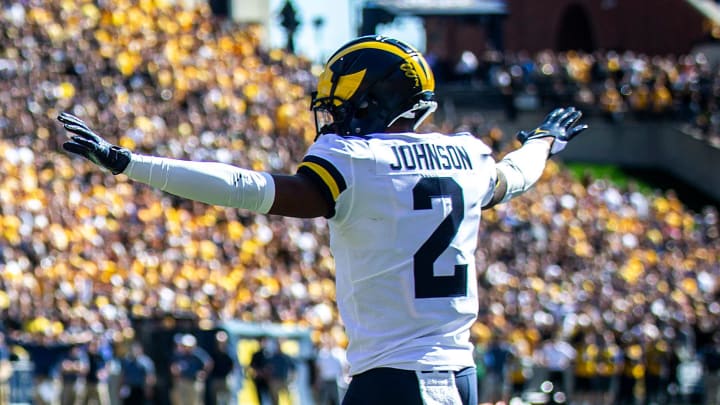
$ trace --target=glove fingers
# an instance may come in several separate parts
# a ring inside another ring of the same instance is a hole
[[[582,125],[576,126],[570,129],[567,133],[567,139],[569,140],[576,136],[581,132],[587,129],[589,125],[584,124]]]
[[[557,121],[560,116],[565,112],[565,108],[558,108],[554,110],[545,118],[545,123],[553,122]]]
[[[88,127],[86,123],[77,117],[71,114],[67,113],[61,113],[57,118],[64,126],[67,130],[80,135],[90,138],[94,137],[97,138],[97,135]]]
[[[87,147],[77,143],[73,141],[68,141],[62,144],[64,150],[72,153],[80,155],[86,158],[89,158],[89,151]]]
[[[92,139],[87,139],[81,136],[75,136],[71,137],[72,141],[84,147],[88,150],[90,151],[94,151],[98,148],[98,144]]]
[[[82,120],[75,116],[71,114],[63,112],[57,118],[61,123],[66,124],[76,125],[86,127],[88,126]]]
[[[74,124],[65,124],[64,127],[67,130],[84,138],[97,142],[97,136],[85,126],[78,125]]]
[[[564,122],[567,118],[569,116],[575,111],[573,107],[570,107],[566,109],[563,109],[561,114],[557,117],[556,121],[559,123],[560,123]]]
[[[560,124],[564,127],[568,128],[575,124],[580,118],[581,118],[582,114],[581,112],[573,109],[573,110],[564,116],[563,116],[562,120]]]

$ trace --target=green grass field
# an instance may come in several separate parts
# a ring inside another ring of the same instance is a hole
[[[627,173],[622,169],[616,166],[595,164],[573,163],[564,164],[570,171],[576,179],[580,179],[589,174],[592,178],[602,178],[607,180],[619,187],[625,189],[631,181],[636,184],[643,192],[651,192],[656,188],[640,179],[632,176]]]

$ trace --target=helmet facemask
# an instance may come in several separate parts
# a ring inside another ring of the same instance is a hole
[[[342,119],[341,117],[345,116],[345,107],[340,107],[345,103],[342,99],[335,97],[317,98],[317,92],[313,92],[312,96],[311,109],[314,113],[317,137],[323,134],[333,133],[340,134],[344,134],[343,128],[341,130]]]

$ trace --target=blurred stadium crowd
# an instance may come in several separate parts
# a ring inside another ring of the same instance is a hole
[[[306,95],[315,82],[310,62],[278,50],[262,50],[257,27],[241,27],[213,17],[204,2],[187,9],[162,0],[5,2],[0,18],[0,257],[0,304],[4,331],[18,358],[24,355],[20,347],[100,341],[120,357],[137,337],[136,319],[193,318],[201,328],[212,328],[226,319],[292,324],[312,328],[314,341],[346,341],[335,309],[333,271],[324,220],[294,220],[187,202],[97,170],[59,151],[62,138],[54,117],[66,110],[86,119],[99,132],[136,151],[179,158],[214,160],[263,170],[292,172],[315,135]],[[692,213],[672,192],[648,194],[599,179],[573,177],[561,164],[551,163],[542,181],[527,196],[486,212],[479,253],[482,314],[473,330],[484,397],[495,400],[531,386],[533,368],[542,367],[571,377],[556,384],[574,386],[579,395],[595,395],[605,382],[629,404],[630,398],[663,394],[652,389],[676,385],[676,394],[698,394],[704,378],[720,378],[720,302],[720,225],[715,207]],[[491,67],[496,84],[520,82],[524,87],[549,88],[557,103],[569,98],[583,107],[609,113],[685,114],[708,139],[717,139],[716,73],[699,58],[649,58],[629,53],[546,53],[535,56],[510,55]],[[472,119],[466,122],[433,123],[444,130],[469,129],[488,140],[502,156],[505,137],[497,127]],[[700,365],[701,376],[692,379],[680,365]]]
[[[718,102],[720,87],[717,62],[701,52],[685,55],[651,56],[636,52],[598,51],[594,52],[572,51],[564,52],[544,51],[533,54],[526,52],[499,52],[490,50],[478,56],[466,50],[456,63],[438,62],[435,66],[440,82],[470,82],[483,87],[499,91],[515,100],[532,98],[541,105],[548,106],[570,103],[579,106],[584,112],[599,114],[614,122],[621,122],[626,119],[672,119],[684,123],[683,130],[720,148],[720,117]]]

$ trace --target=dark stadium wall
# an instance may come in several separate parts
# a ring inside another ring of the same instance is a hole
[[[586,51],[599,50],[635,51],[653,55],[686,54],[698,45],[708,43],[708,24],[704,16],[684,0],[508,0],[509,15],[505,16],[466,16],[462,17],[445,15],[425,16],[424,23],[426,34],[426,53],[439,63],[434,67],[440,77],[458,61],[463,51],[469,50],[480,56],[491,46],[501,50],[518,51],[562,50],[577,49]]]
[[[485,27],[481,18],[463,18],[443,16],[425,17],[424,23],[426,34],[426,54],[440,61],[457,61],[464,50],[468,50],[479,56],[486,49],[487,37]],[[442,75],[442,72],[436,72],[436,75]]]
[[[705,18],[685,0],[508,0],[509,15],[502,19],[501,49],[518,51],[523,50],[534,52],[546,49],[564,50],[576,47],[585,50],[597,49],[630,50],[656,55],[687,53],[696,45],[707,39],[707,26]],[[489,16],[466,18],[442,16],[425,17],[427,51],[437,55],[441,59],[456,60],[462,51],[470,50],[479,55],[487,48],[491,34],[493,18]]]
[[[560,50],[566,42],[592,45],[597,49],[631,50],[650,54],[685,53],[706,37],[704,17],[686,1],[682,0],[525,0],[508,0],[509,13],[504,23],[504,42],[506,50],[520,50],[537,51],[545,49]],[[587,21],[590,27],[584,27],[583,21]]]
[[[231,0],[209,0],[209,5],[214,15],[220,17],[232,17],[232,5]]]

